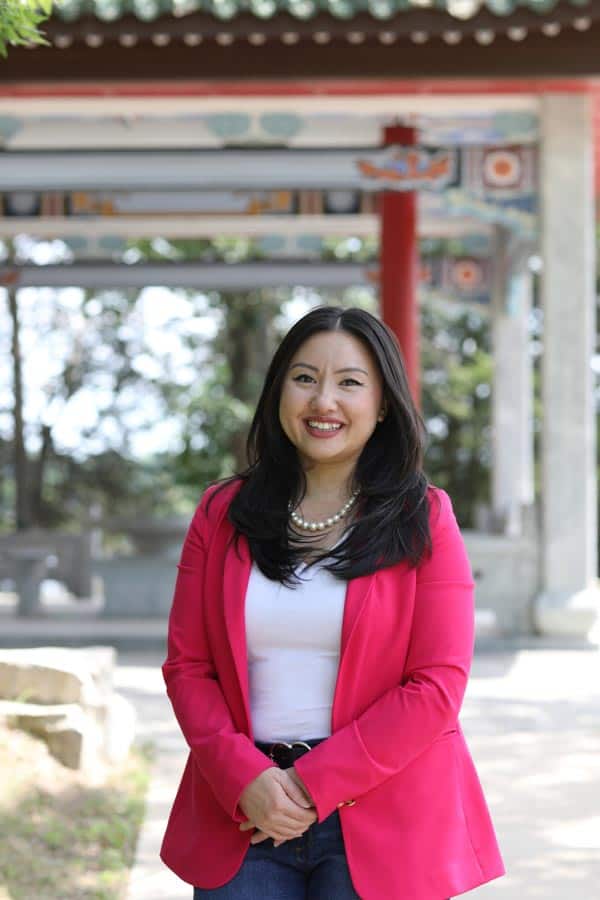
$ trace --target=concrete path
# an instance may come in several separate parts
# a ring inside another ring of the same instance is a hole
[[[135,863],[131,874],[127,900],[191,900],[192,889],[163,865],[159,857],[160,844],[169,812],[187,756],[187,749],[165,693],[160,667],[165,654],[147,653],[120,653],[115,674],[115,689],[134,703],[138,716],[138,741],[152,740],[156,750],[147,800],[145,820],[139,838]]]
[[[599,651],[529,650],[511,654],[479,655],[476,661],[462,720],[490,805],[509,874],[474,893],[483,900],[591,900],[600,896],[600,661]]]
[[[488,798],[509,874],[469,894],[485,900],[595,900],[600,882],[600,653],[596,650],[564,650],[543,648],[530,641],[528,647],[519,649],[503,648],[477,654],[462,716],[462,723]],[[139,713],[140,737],[154,739],[157,750],[145,824],[142,831],[127,900],[191,900],[191,889],[164,867],[158,858],[160,840],[185,759],[185,747],[164,694],[159,655],[122,654],[116,678],[118,689],[133,701]]]

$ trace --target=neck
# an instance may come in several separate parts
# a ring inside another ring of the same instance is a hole
[[[322,501],[328,501],[344,503],[349,497],[352,491],[352,480],[355,467],[353,463],[343,467],[338,465],[329,467],[324,465],[304,468],[304,472],[306,480],[306,491],[305,500],[316,498]]]

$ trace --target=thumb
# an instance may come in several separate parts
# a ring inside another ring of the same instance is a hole
[[[288,797],[300,806],[307,809],[312,808],[312,803],[306,796],[302,790],[290,776],[286,774],[286,777],[281,782],[283,788]]]

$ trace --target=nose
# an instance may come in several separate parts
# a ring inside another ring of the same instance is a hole
[[[336,403],[334,387],[325,380],[315,386],[315,390],[311,398],[310,405],[314,412],[322,413],[330,412],[336,408]]]

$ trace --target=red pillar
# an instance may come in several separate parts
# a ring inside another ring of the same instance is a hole
[[[417,226],[417,193],[413,191],[403,192],[384,191],[381,197],[381,229],[380,274],[381,306],[383,320],[396,333],[405,361],[411,392],[416,405],[420,407],[419,315],[417,297],[418,259]],[[416,143],[415,129],[402,126],[391,126],[384,129],[384,145],[397,144],[405,146]]]

